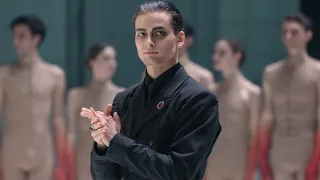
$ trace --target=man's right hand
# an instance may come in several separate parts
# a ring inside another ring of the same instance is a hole
[[[103,130],[103,126],[97,117],[93,117],[91,120],[92,128],[95,129],[95,130],[91,132],[91,135],[96,143],[97,143],[97,147],[100,149],[106,148],[106,146],[103,142],[101,135],[102,134],[104,129]]]
[[[104,138],[102,134],[104,130],[103,122],[100,122],[104,120],[104,117],[109,117],[112,110],[112,105],[110,104],[108,104],[105,109],[105,111],[104,113],[100,111],[94,111],[94,109],[92,108],[88,109],[86,108],[82,108],[82,110],[80,114],[83,117],[85,117],[91,120],[91,127],[96,130],[94,131],[93,132],[92,130],[91,135],[96,143],[98,148],[101,149],[107,148],[106,144],[103,142],[103,138]]]

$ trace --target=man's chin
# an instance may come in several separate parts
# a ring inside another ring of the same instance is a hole
[[[145,58],[142,60],[145,66],[146,65],[147,66],[160,64],[163,63],[163,59],[160,59],[156,57],[148,57],[146,58]]]
[[[17,54],[18,58],[22,58],[26,56],[27,53],[20,51],[16,51],[16,56]]]

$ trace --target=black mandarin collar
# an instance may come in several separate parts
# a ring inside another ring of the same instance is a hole
[[[148,75],[147,71],[145,72],[145,76],[144,81],[146,88],[148,92],[148,97],[153,98],[161,89],[165,87],[166,84],[170,81],[177,71],[181,68],[181,64],[179,63],[177,63],[169,69],[163,73],[158,77],[155,79],[154,79]]]

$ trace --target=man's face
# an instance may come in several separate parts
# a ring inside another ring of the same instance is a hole
[[[289,54],[293,55],[304,50],[305,50],[306,47],[308,42],[311,40],[312,35],[311,31],[306,31],[302,25],[296,22],[292,21],[285,21],[282,28],[282,40]]]
[[[233,52],[230,46],[227,41],[223,40],[219,40],[215,45],[213,52],[214,51],[212,58],[214,69],[218,71],[228,71],[232,69],[234,69],[234,67],[237,67],[239,62],[236,59],[236,54],[234,53]]]
[[[39,35],[32,35],[32,33],[29,27],[23,24],[17,24],[13,29],[13,43],[17,52],[18,56],[22,57],[26,55],[31,51],[37,48],[40,39]]]
[[[110,46],[109,46],[105,48],[97,55],[97,57],[96,58],[90,61],[90,64],[92,72],[95,78],[98,80],[104,81],[105,80],[112,79],[113,76],[117,68],[116,52],[114,48]]]
[[[167,62],[175,58],[177,54],[178,49],[183,45],[184,39],[184,33],[182,32],[178,33],[178,35],[175,34],[171,23],[172,21],[171,17],[168,13],[164,12],[154,12],[152,13],[145,13],[138,15],[135,21],[135,43],[138,51],[138,55],[143,62],[146,66],[151,65],[155,65]]]

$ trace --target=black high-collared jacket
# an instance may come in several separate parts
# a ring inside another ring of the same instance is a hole
[[[106,151],[99,150],[95,143],[92,150],[91,157],[91,172],[94,180],[140,180],[201,180],[205,171],[207,159],[220,133],[221,129],[219,121],[218,106],[218,102],[214,94],[194,80],[185,72],[184,68],[177,64],[154,80],[150,80],[150,76],[146,76],[145,80],[117,94],[113,103],[113,112],[118,112],[121,120],[121,132],[115,135]]]

